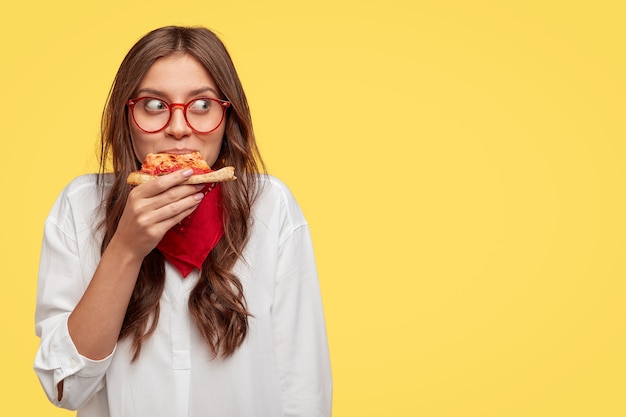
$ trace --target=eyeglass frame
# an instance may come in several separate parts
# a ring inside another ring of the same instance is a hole
[[[195,132],[201,134],[206,134],[212,132],[220,127],[226,117],[226,111],[231,105],[230,101],[207,97],[199,97],[191,100],[185,104],[183,103],[169,103],[161,98],[150,96],[142,96],[134,99],[130,99],[125,103],[130,109],[131,116],[136,126],[142,131],[146,133],[157,133],[162,131],[170,125],[174,109],[178,107],[182,108],[185,121],[188,127],[192,129]],[[187,117],[187,110],[190,104],[198,100],[210,100],[218,103],[222,108],[222,116],[220,122],[212,129],[208,131],[201,131],[194,128],[189,121]],[[134,111],[134,107],[139,101],[146,99],[153,99],[161,101],[167,106],[169,113],[168,119],[162,128],[152,131],[142,128],[135,118]]]

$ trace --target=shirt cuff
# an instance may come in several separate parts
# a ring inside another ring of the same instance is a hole
[[[107,357],[99,360],[94,360],[81,355],[78,351],[69,333],[67,325],[67,317],[63,324],[63,331],[59,332],[57,340],[54,345],[54,349],[58,357],[64,378],[71,375],[75,375],[83,377],[96,377],[104,374],[108,368],[111,362],[117,346],[117,344],[113,350]]]

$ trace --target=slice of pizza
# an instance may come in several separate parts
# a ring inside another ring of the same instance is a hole
[[[193,169],[193,174],[182,184],[200,184],[235,180],[234,167],[230,166],[224,167],[218,170],[212,170],[198,151],[186,154],[149,153],[142,165],[141,170],[131,172],[127,179],[127,183],[131,185],[138,185],[156,178],[161,175],[184,169]]]

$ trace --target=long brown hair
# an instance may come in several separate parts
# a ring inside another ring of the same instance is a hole
[[[109,94],[102,118],[100,171],[113,170],[114,180],[106,196],[105,215],[102,225],[104,234],[101,250],[105,250],[115,232],[126,203],[130,189],[125,180],[129,173],[140,165],[134,153],[131,141],[126,103],[134,94],[144,75],[157,59],[174,54],[184,53],[195,57],[210,73],[224,98],[232,103],[227,114],[223,145],[214,167],[233,165],[240,179],[222,184],[224,212],[224,236],[204,262],[198,282],[190,295],[189,310],[212,355],[228,357],[241,345],[248,331],[248,312],[241,282],[232,272],[233,267],[242,254],[249,233],[251,208],[258,193],[257,174],[265,171],[255,140],[248,103],[229,53],[216,35],[206,28],[169,26],[157,29],[147,34],[132,47],[121,64]],[[155,248],[143,261],[135,288],[128,306],[119,338],[132,337],[134,350],[133,361],[138,358],[142,345],[155,331],[159,316],[159,301],[165,285],[164,257]]]

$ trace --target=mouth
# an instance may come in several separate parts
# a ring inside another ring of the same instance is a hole
[[[174,154],[178,155],[187,154],[197,151],[195,149],[181,148],[183,149],[174,148],[172,149],[161,150],[157,152],[160,153]]]

